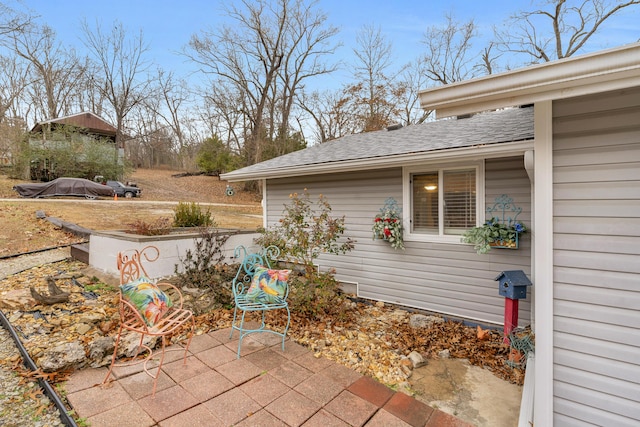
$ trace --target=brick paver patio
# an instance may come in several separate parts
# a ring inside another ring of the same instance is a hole
[[[193,337],[186,366],[182,362],[182,351],[167,352],[155,397],[151,397],[152,379],[142,371],[142,366],[113,369],[116,380],[106,385],[100,384],[107,372],[107,368],[89,369],[75,372],[65,386],[67,397],[78,418],[84,418],[93,427],[143,427],[290,426],[319,427],[350,426],[385,427],[469,427],[468,423],[428,406],[401,392],[396,392],[372,379],[325,358],[316,358],[310,350],[288,339],[283,353],[278,337],[268,334],[254,334],[244,339],[241,358],[236,360],[237,339],[229,339],[230,328]]]

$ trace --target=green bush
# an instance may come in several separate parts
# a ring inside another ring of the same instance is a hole
[[[227,171],[233,170],[239,167],[240,163],[240,158],[216,136],[213,136],[203,141],[197,154],[196,163],[205,173],[214,174],[218,174]]]
[[[215,225],[213,219],[209,210],[203,211],[199,204],[193,202],[191,203],[185,203],[181,202],[174,208],[174,221],[173,223],[174,227],[209,227]]]

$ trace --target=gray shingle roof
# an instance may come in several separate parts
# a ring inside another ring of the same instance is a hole
[[[534,139],[533,119],[533,107],[528,108],[514,108],[477,114],[468,118],[460,119],[447,119],[409,126],[394,130],[384,130],[350,135],[259,163],[222,175],[221,179],[230,180],[259,179],[265,177],[278,177],[293,176],[311,173],[329,172],[333,169],[347,162],[358,164],[360,169],[365,164],[376,159],[376,168],[381,167],[381,159],[391,160],[395,157],[450,149],[528,140]]]

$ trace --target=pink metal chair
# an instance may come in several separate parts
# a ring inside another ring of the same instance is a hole
[[[159,258],[159,250],[154,246],[148,246],[140,250],[130,250],[117,253],[117,266],[120,273],[120,295],[119,304],[120,324],[110,367],[103,384],[108,382],[114,367],[125,366],[142,363],[144,371],[154,379],[153,385],[152,396],[155,396],[158,378],[161,372],[166,351],[183,350],[179,348],[166,350],[167,343],[172,336],[184,327],[190,327],[188,342],[184,348],[183,363],[187,364],[186,359],[195,327],[195,322],[191,311],[183,308],[183,299],[179,289],[169,283],[158,283],[154,285],[171,298],[172,305],[152,324],[141,314],[140,309],[123,294],[123,285],[129,284],[139,279],[143,280],[148,277],[147,273],[142,263],[142,257],[147,262],[153,262]],[[123,363],[116,363],[118,348],[125,330],[140,334],[140,341],[134,359]],[[147,337],[161,337],[161,348],[155,351],[143,341]],[[155,354],[160,354],[157,368],[149,367],[148,363]],[[137,357],[145,351],[149,354],[143,359]],[[148,251],[155,251],[155,256],[149,256]],[[145,288],[153,288],[153,284],[148,286],[145,282]]]

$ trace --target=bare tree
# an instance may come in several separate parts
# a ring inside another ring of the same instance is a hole
[[[168,165],[172,167],[180,167],[180,160],[178,157],[175,144],[175,136],[170,126],[167,125],[161,117],[148,108],[147,103],[139,103],[130,111],[126,119],[126,128],[133,136],[127,142],[125,149],[128,158],[134,165],[149,168],[153,168],[163,165]]]
[[[185,81],[176,78],[173,72],[166,72],[159,68],[154,78],[156,90],[149,92],[155,94],[147,98],[145,105],[148,111],[158,117],[158,122],[163,124],[168,127],[173,135],[174,141],[174,148],[179,159],[179,163],[183,169],[188,169],[188,164],[190,159],[189,152],[194,150],[189,149],[195,142],[189,138],[189,130],[192,128],[187,124],[192,119],[187,116],[187,109],[191,102],[192,98],[192,94]]]
[[[0,163],[13,163],[19,151],[26,127],[24,120],[19,115],[22,105],[20,99],[27,85],[27,74],[29,70],[29,66],[13,55],[0,54]],[[32,22],[32,17],[18,12],[0,2],[0,45],[6,46],[10,44],[11,37],[21,33]],[[27,165],[17,174],[19,175],[27,169]]]
[[[245,151],[254,157],[247,162],[251,164],[261,160],[262,143],[261,138],[264,134],[265,111],[269,97],[269,91],[277,76],[277,71],[282,62],[282,33],[284,29],[284,16],[275,16],[275,28],[269,28],[263,13],[268,13],[265,2],[260,1],[254,4],[244,1],[246,14],[234,7],[228,9],[227,13],[235,22],[235,26],[224,26],[221,30],[214,32],[205,32],[199,35],[193,35],[189,44],[193,52],[187,55],[200,66],[202,71],[213,74],[213,86],[218,82],[230,84],[241,96],[241,102],[238,106],[251,123],[250,129],[246,129]]]
[[[304,111],[310,116],[314,126],[315,139],[317,143],[322,143],[333,140],[358,131],[361,129],[361,124],[357,119],[353,111],[356,107],[352,96],[347,91],[347,87],[342,89],[333,91],[328,90],[320,92],[316,91],[310,94],[302,93],[300,103]]]
[[[329,63],[325,58],[329,55],[334,53],[336,47],[330,40],[339,32],[335,27],[326,25],[326,15],[314,9],[318,2],[313,2],[307,5],[300,1],[292,3],[290,7],[291,20],[285,42],[285,54],[283,58],[283,65],[280,69],[279,75],[282,85],[280,125],[277,136],[282,140],[287,138],[289,131],[291,114],[298,99],[297,94],[302,89],[304,82],[311,78],[335,71],[336,66]]]
[[[131,39],[122,24],[118,22],[114,23],[110,33],[103,32],[101,25],[97,23],[95,29],[91,29],[85,20],[81,27],[84,34],[84,42],[94,58],[101,73],[95,79],[97,88],[108,102],[113,110],[117,130],[116,137],[116,143],[119,148],[124,148],[124,125],[127,114],[145,99],[150,81],[145,74],[149,66],[144,57],[148,50],[148,46],[144,43],[142,31]]]
[[[85,65],[77,58],[73,49],[64,48],[61,44],[57,42],[55,33],[49,26],[32,24],[25,27],[23,31],[13,32],[9,37],[11,50],[30,64],[31,76],[31,82],[29,86],[30,98],[29,102],[36,107],[36,121],[46,119],[53,119],[71,113],[75,95],[79,92],[80,82],[84,79]]]
[[[429,81],[426,76],[425,68],[426,64],[424,58],[419,58],[404,67],[401,73],[398,77],[398,82],[394,90],[396,97],[396,102],[399,113],[400,124],[404,126],[421,123],[427,119],[432,111],[424,111],[420,106],[418,94],[420,90],[424,89],[429,85]]]
[[[108,92],[108,87],[107,83],[104,79],[96,78],[102,72],[99,66],[88,57],[83,59],[85,71],[84,78],[78,84],[78,91],[75,95],[77,106],[80,111],[90,111],[99,116],[104,117],[105,112],[108,108],[106,96]]]
[[[308,78],[329,72],[334,69],[321,61],[321,57],[334,51],[329,42],[337,30],[326,25],[326,16],[314,10],[316,3],[302,0],[241,0],[240,7],[228,6],[226,12],[234,24],[224,26],[217,30],[203,32],[192,36],[186,55],[201,67],[201,71],[212,76],[212,86],[221,85],[228,89],[237,103],[225,106],[231,111],[225,117],[232,118],[237,110],[245,117],[232,122],[248,127],[234,132],[242,137],[242,148],[247,164],[252,164],[263,160],[264,145],[277,138],[288,138],[289,120],[298,92]],[[217,109],[223,105],[216,103]]]
[[[247,131],[251,126],[248,117],[244,112],[244,108],[238,108],[238,106],[243,105],[245,101],[241,92],[237,90],[236,86],[230,83],[221,82],[219,85],[215,85],[207,90],[202,91],[204,94],[204,103],[200,111],[200,117],[208,132],[209,136],[213,135],[219,137],[225,144],[229,148],[236,153],[242,153],[243,149],[243,145]]]
[[[27,77],[29,69],[29,65],[22,62],[16,56],[4,56],[0,55],[0,124],[4,121],[11,108],[14,107],[27,85]]]
[[[33,18],[29,15],[18,12],[3,3],[0,3],[0,39],[4,36],[13,34],[24,31],[27,26],[30,25]]]
[[[640,0],[617,1],[597,0],[545,0],[540,8],[532,11],[520,12],[511,17],[502,30],[496,30],[496,35],[500,48],[505,51],[526,55],[531,63],[546,62],[572,56],[581,50],[602,25],[606,21],[624,9],[640,5]]]
[[[392,123],[398,112],[393,97],[394,76],[390,76],[392,61],[392,45],[383,35],[380,27],[365,25],[358,31],[356,39],[357,47],[353,49],[356,60],[354,64],[354,78],[356,83],[350,86],[347,90],[358,98],[357,103],[363,107],[359,112],[363,132],[382,129]]]
[[[427,51],[424,57],[425,63],[425,71],[428,79],[438,84],[447,84],[475,77],[478,69],[477,65],[478,55],[471,50],[473,38],[477,35],[476,25],[472,19],[464,23],[457,22],[452,15],[447,15],[445,26],[433,26],[428,28],[423,38],[423,43],[427,46]]]
[[[13,160],[20,151],[20,143],[23,139],[26,129],[26,125],[20,116],[16,115],[20,97],[26,86],[26,78],[28,71],[28,64],[24,64],[15,56],[8,57],[0,55],[0,164],[4,164],[13,163]]]

